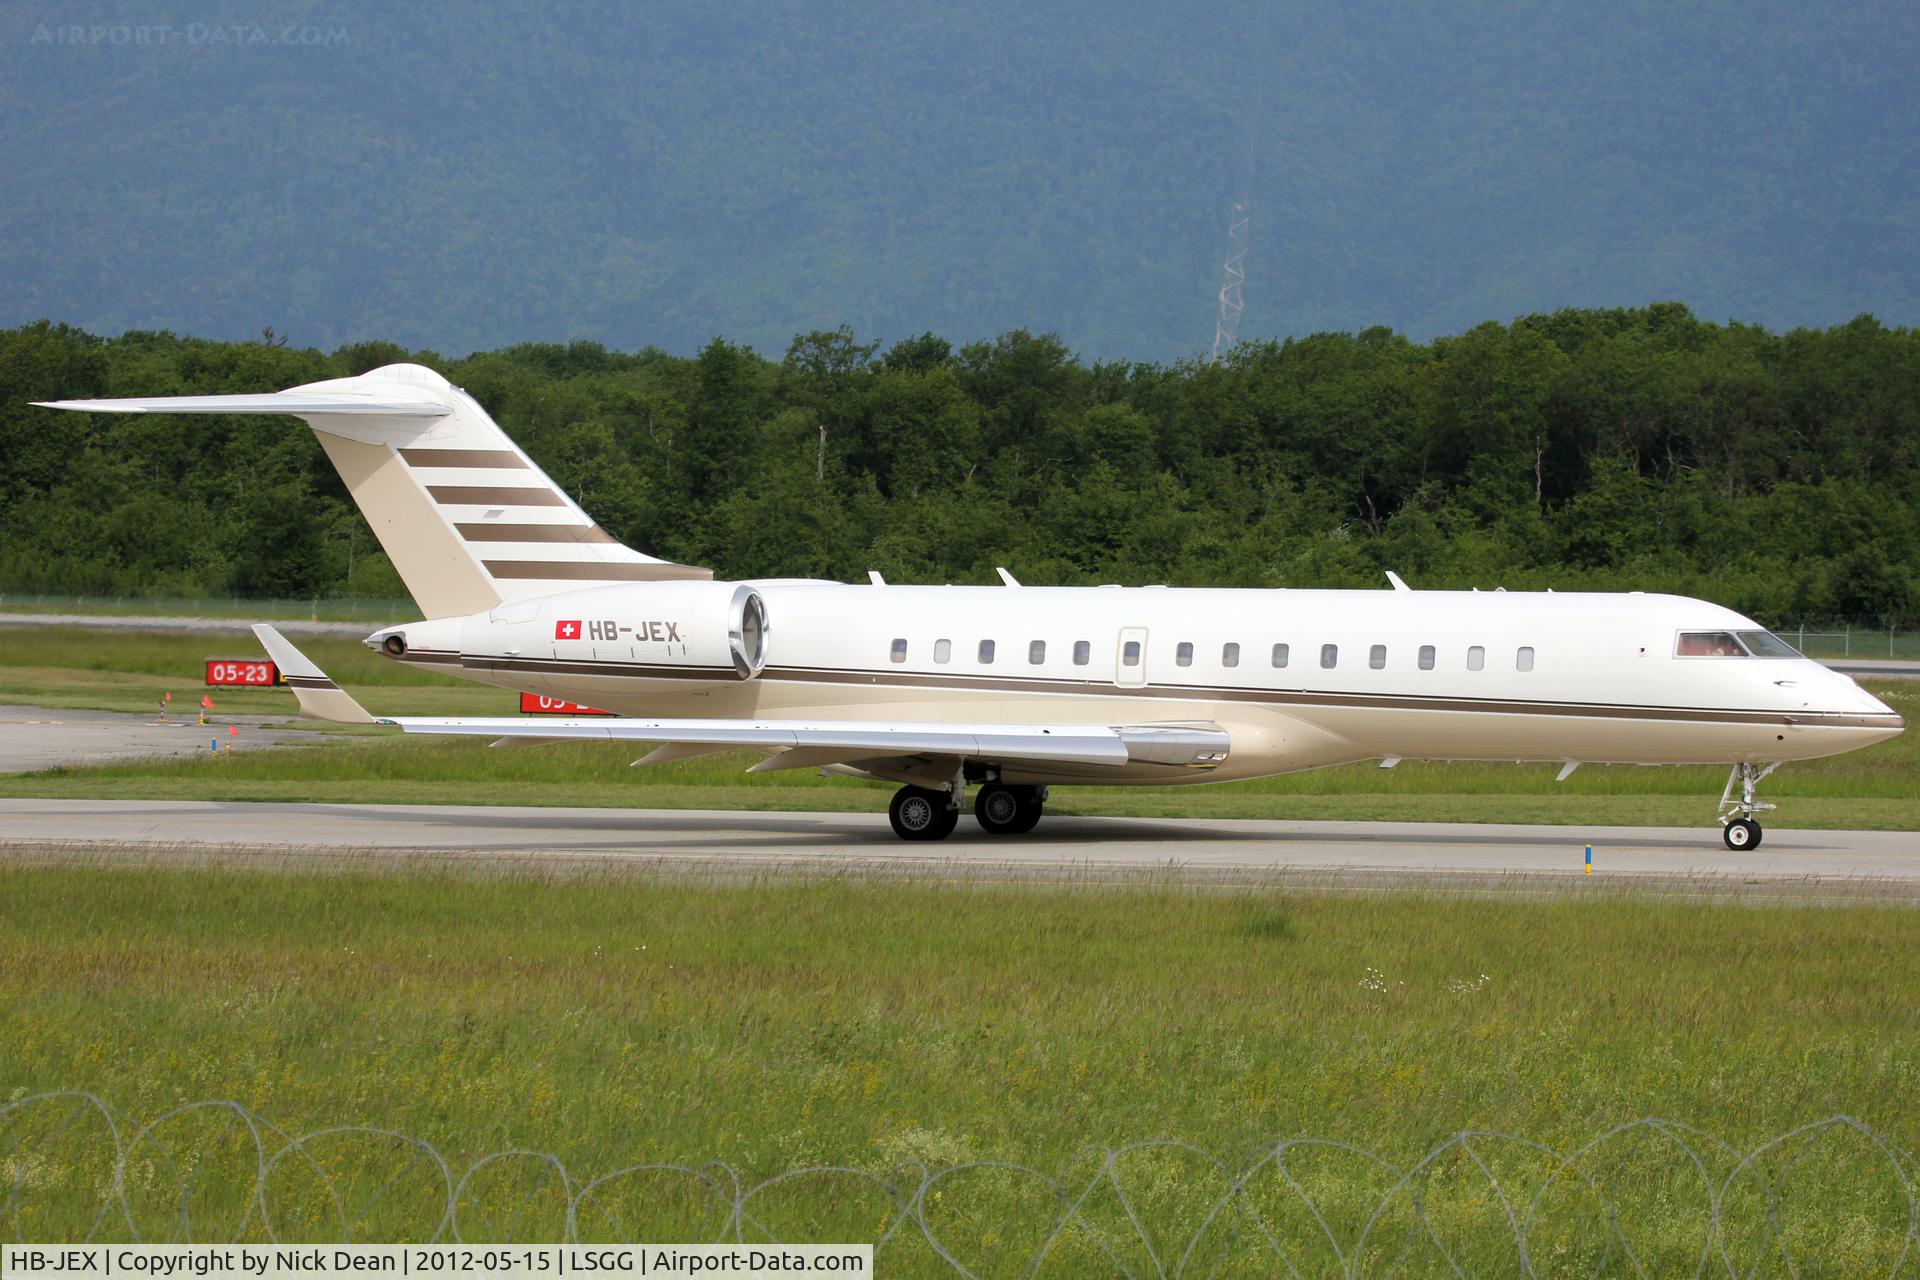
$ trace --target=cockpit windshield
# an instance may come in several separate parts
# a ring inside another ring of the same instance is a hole
[[[1675,653],[1682,657],[1737,657],[1792,658],[1801,656],[1793,647],[1769,632],[1758,630],[1742,631],[1692,631],[1679,633]]]
[[[1755,630],[1735,632],[1737,637],[1753,656],[1764,658],[1796,658],[1802,656],[1793,646],[1768,631]]]

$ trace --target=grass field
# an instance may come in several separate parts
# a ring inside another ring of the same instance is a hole
[[[841,1165],[916,1187],[927,1169],[964,1168],[931,1184],[921,1203],[926,1226],[977,1275],[1171,1274],[1191,1241],[1185,1274],[1262,1277],[1297,1267],[1299,1275],[1346,1274],[1307,1205],[1347,1251],[1377,1213],[1360,1271],[1425,1276],[1517,1273],[1507,1197],[1543,1196],[1526,1245],[1531,1275],[1633,1274],[1704,1274],[1785,1275],[1833,1275],[1887,1274],[1909,1249],[1914,1183],[1859,1133],[1840,1129],[1771,1151],[1746,1168],[1700,1134],[1687,1151],[1646,1128],[1614,1135],[1579,1160],[1616,1217],[1531,1148],[1491,1138],[1448,1150],[1419,1185],[1426,1237],[1395,1171],[1347,1148],[1313,1148],[1248,1178],[1239,1217],[1207,1214],[1275,1139],[1315,1134],[1406,1168],[1458,1130],[1500,1130],[1564,1153],[1644,1115],[1682,1120],[1744,1152],[1811,1120],[1850,1112],[1905,1152],[1920,1148],[1920,915],[1908,908],[1685,904],[1596,891],[1548,901],[1201,891],[1158,884],[1045,887],[824,877],[721,884],[646,875],[0,866],[0,1239],[62,1239],[92,1230],[112,1146],[75,1103],[5,1104],[48,1089],[86,1089],[138,1122],[199,1099],[230,1098],[291,1133],[365,1124],[431,1142],[458,1178],[491,1152],[551,1151],[580,1185],[635,1164],[725,1162],[751,1186],[794,1168]],[[745,777],[739,754],[634,771],[631,747],[513,748],[350,732],[312,747],[0,776],[2,795],[877,810],[889,788],[801,772]],[[389,1136],[334,1134],[267,1170],[234,1112],[199,1109],[167,1121],[128,1155],[128,1210],[148,1238],[261,1236],[243,1206],[265,1186],[279,1238],[409,1239],[437,1229],[447,1193],[417,1150]],[[1552,766],[1413,764],[1333,769],[1213,788],[1055,789],[1053,812],[1709,825],[1723,775],[1712,769],[1586,769],[1557,785]],[[252,647],[193,635],[0,628],[0,700],[150,712],[164,689],[197,701],[200,663]],[[1920,734],[1785,770],[1768,784],[1780,825],[1920,829]],[[751,1228],[787,1239],[876,1239],[882,1277],[954,1273],[876,1184],[818,1172],[754,1192]],[[616,1177],[580,1213],[584,1238],[712,1239],[725,1213],[690,1175],[659,1170]],[[567,1201],[552,1167],[526,1155],[481,1166],[455,1198],[467,1239],[562,1239]],[[346,639],[302,646],[378,712],[510,714],[511,696],[399,668]],[[1068,1202],[1093,1187],[1037,1271],[1028,1266],[1064,1212],[1055,1188],[997,1161],[1056,1176]],[[290,716],[290,693],[217,694],[222,711]],[[1194,1144],[1132,1151],[1099,1183],[1102,1148],[1156,1138]],[[1920,717],[1920,684],[1876,689],[1910,720]]]
[[[222,761],[191,758],[0,776],[0,796],[356,801],[813,810],[880,810],[891,788],[797,771],[747,777],[743,771],[757,756],[729,754],[638,770],[627,767],[642,751],[609,745],[492,749],[477,741],[409,741],[351,733],[313,749],[254,753]],[[1453,821],[1710,826],[1725,772],[1707,768],[1587,768],[1556,784],[1554,766],[1407,762],[1392,770],[1359,765],[1215,786],[1160,788],[1055,788],[1050,812],[1141,816]],[[135,711],[152,711],[167,688],[182,707],[197,702],[201,664],[210,656],[244,656],[249,647],[192,635],[0,628],[0,701]],[[1763,795],[1783,806],[1773,820],[1782,826],[1920,830],[1920,734],[1910,733],[1878,746],[1832,759],[1790,765],[1768,781]],[[429,715],[513,714],[513,695],[400,667],[346,638],[301,641],[318,663],[379,713]],[[292,715],[292,695],[284,690],[237,690],[215,695],[222,713]],[[1920,722],[1920,682],[1886,681],[1874,691],[1911,721]]]
[[[1694,1124],[1744,1151],[1809,1120],[1849,1111],[1908,1151],[1920,1144],[1920,971],[1911,909],[1689,906],[1608,895],[1537,902],[1077,888],[786,879],[741,888],[645,878],[0,867],[0,1095],[85,1087],[140,1120],[194,1099],[232,1098],[294,1133],[340,1124],[376,1125],[431,1142],[460,1174],[478,1156],[514,1147],[553,1152],[579,1182],[636,1163],[725,1161],[751,1183],[795,1167],[1014,1162],[1084,1184],[1103,1144],[1179,1138],[1244,1169],[1275,1138],[1312,1134],[1356,1145],[1404,1167],[1457,1129],[1505,1130],[1567,1153],[1616,1124],[1654,1114]],[[1885,1274],[1903,1246],[1909,1188],[1859,1135],[1840,1133],[1761,1161],[1802,1275]],[[1682,1152],[1641,1132],[1614,1139],[1585,1158],[1647,1275],[1694,1274],[1707,1236],[1708,1200]],[[177,1229],[183,1160],[197,1238],[233,1233],[257,1162],[232,1118],[200,1111],[169,1124],[129,1160],[135,1218],[162,1237]],[[0,1159],[24,1190],[0,1205],[0,1237],[51,1240],[86,1231],[105,1158],[86,1126],[61,1129],[47,1107],[0,1120]],[[1060,1209],[1025,1175],[981,1169],[939,1182],[927,1220],[981,1275],[1020,1274]],[[1514,1234],[1473,1159],[1457,1152],[1434,1168],[1425,1209],[1468,1274],[1511,1274]],[[357,1224],[376,1240],[432,1229],[438,1201],[393,1143],[339,1140],[312,1150],[343,1186],[387,1188]],[[1115,1175],[1161,1250],[1197,1232],[1226,1175],[1195,1157],[1162,1150],[1130,1155]],[[459,1206],[468,1237],[558,1239],[565,1228],[550,1170],[526,1160],[488,1167]],[[872,1239],[894,1211],[845,1177],[813,1176],[755,1202],[757,1220],[787,1239]],[[1383,1240],[1411,1223],[1390,1173],[1349,1152],[1303,1155],[1293,1173],[1347,1245],[1381,1203]],[[637,1175],[606,1190],[631,1236],[681,1240],[711,1234],[713,1206],[670,1175]],[[1538,1275],[1593,1274],[1602,1238],[1592,1199],[1552,1192],[1529,1243]],[[1114,1274],[1092,1241],[1103,1234],[1139,1274],[1152,1272],[1109,1189],[1094,1196],[1042,1275]],[[1760,1181],[1752,1176],[1731,1182],[1721,1209],[1736,1274],[1774,1275]],[[1246,1191],[1308,1275],[1332,1259],[1271,1169]],[[326,1233],[308,1171],[296,1160],[275,1171],[276,1220],[284,1234]],[[1230,1248],[1216,1229],[1199,1253],[1233,1276],[1281,1270],[1247,1231]],[[1493,1141],[1475,1149],[1518,1195],[1542,1185],[1539,1157]],[[903,1231],[881,1249],[879,1275],[946,1274],[922,1239]],[[1422,1245],[1403,1274],[1452,1274]],[[1717,1179],[1729,1162],[1696,1140]],[[587,1214],[583,1235],[613,1229]]]

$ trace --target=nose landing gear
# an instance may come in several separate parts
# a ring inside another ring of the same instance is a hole
[[[1733,767],[1719,804],[1724,843],[1729,850],[1744,851],[1759,847],[1764,831],[1754,815],[1774,810],[1776,805],[1755,799],[1758,783],[1780,767],[1778,761],[1761,770],[1751,763],[1742,762]],[[1740,793],[1737,799],[1733,796],[1737,785]]]

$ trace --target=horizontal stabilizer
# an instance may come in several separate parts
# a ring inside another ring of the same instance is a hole
[[[261,414],[376,416],[438,419],[452,413],[452,405],[430,400],[401,400],[339,394],[318,395],[284,392],[263,394],[156,397],[33,402],[39,407],[101,413]]]
[[[315,664],[269,624],[255,624],[252,629],[277,667],[286,684],[293,690],[302,715],[310,718],[342,723],[373,723],[374,719],[351,696],[341,689]]]

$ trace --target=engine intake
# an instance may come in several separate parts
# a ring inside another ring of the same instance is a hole
[[[765,667],[769,631],[764,600],[754,588],[743,585],[736,589],[729,604],[729,626],[728,633],[730,654],[737,673],[743,681],[757,676]]]

